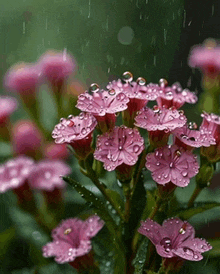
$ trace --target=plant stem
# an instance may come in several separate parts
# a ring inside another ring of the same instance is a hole
[[[126,199],[125,206],[125,210],[124,214],[125,222],[128,222],[129,220],[130,213],[131,199],[131,192],[130,185],[128,182],[127,184],[123,184],[123,188],[125,197]]]
[[[98,188],[105,198],[111,205],[115,210],[119,216],[120,216],[123,221],[125,221],[125,218],[121,210],[115,204],[111,197],[106,191],[106,186],[102,183],[100,182],[90,164],[87,160],[88,158],[84,161],[84,162],[87,172],[86,176],[90,178],[96,187]]]
[[[200,193],[202,189],[200,187],[196,186],[196,188],[195,188],[193,193],[191,197],[190,198],[189,202],[188,203],[188,207],[192,207],[194,202]]]
[[[153,219],[157,213],[160,208],[161,205],[163,201],[162,197],[159,197],[157,201],[155,206],[148,217],[149,219]]]

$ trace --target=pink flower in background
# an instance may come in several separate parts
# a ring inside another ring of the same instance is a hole
[[[34,166],[34,162],[31,158],[24,156],[19,156],[17,157],[9,160],[5,163],[0,166],[0,192],[3,193],[11,189],[15,189],[20,188],[24,185],[30,173]]]
[[[38,153],[40,151],[43,139],[43,137],[41,133],[34,123],[30,120],[20,120],[13,124],[12,133],[12,141],[13,149],[16,154],[25,154],[27,155],[35,158],[35,157]]]
[[[204,118],[200,127],[200,130],[202,130],[206,132],[209,132],[215,139],[216,143],[214,146],[214,144],[209,147],[203,147],[201,150],[202,155],[206,157],[207,157],[210,162],[217,162],[220,158],[220,116],[213,114],[214,113],[209,114],[205,112],[201,115]]]
[[[104,223],[98,216],[94,215],[86,219],[88,220],[83,221],[77,218],[73,218],[65,220],[60,224],[57,228],[53,229],[52,234],[53,242],[49,243],[43,247],[43,257],[50,257],[54,256],[56,262],[61,264],[63,263],[70,262],[74,261],[77,257],[80,257],[90,252],[91,248],[92,250],[91,240],[102,228],[104,225]]]
[[[160,108],[156,105],[153,109],[147,108],[149,107],[143,107],[135,118],[135,125],[142,128],[146,129],[149,131],[155,131],[159,130],[162,131],[164,130],[168,132],[171,131],[176,128],[182,127],[187,121],[187,119],[183,113],[179,111],[174,108],[170,109],[164,108]]]
[[[10,91],[14,91],[23,94],[30,94],[35,93],[39,80],[40,72],[39,68],[36,64],[20,63],[10,68],[5,77],[5,85],[6,89]]]
[[[201,146],[208,147],[215,144],[215,139],[212,135],[210,131],[205,129],[206,128],[200,128],[200,130],[191,129],[191,126],[184,125],[183,127],[179,128],[176,129],[172,132],[175,137],[175,144],[177,144],[189,150],[191,150],[194,148],[203,147]]]
[[[174,83],[171,87],[167,86],[167,83],[165,79],[161,79],[160,82],[160,87],[156,84],[151,84],[153,85],[157,88],[158,92],[157,102],[159,107],[165,106],[167,108],[174,107],[178,109],[184,105],[185,103],[189,103],[193,104],[197,102],[198,99],[196,95],[188,89],[183,89],[180,84],[179,82]]]
[[[122,126],[120,127],[116,127],[100,136],[97,139],[96,149],[94,153],[94,158],[104,163],[104,167],[107,171],[111,171],[115,169],[115,168],[123,163],[127,165],[132,166],[136,163],[138,159],[138,155],[143,151],[144,147],[144,140],[141,136],[136,128],[133,129]]]
[[[203,45],[198,45],[193,47],[191,50],[189,57],[189,66],[195,68],[195,67],[200,68],[203,72],[205,74],[209,76],[210,77],[214,77],[218,75],[220,71],[220,46],[216,44],[215,40],[209,39],[205,41]]]
[[[195,230],[187,221],[183,221],[178,218],[172,218],[164,221],[162,226],[150,219],[141,222],[141,226],[138,230],[139,233],[149,238],[151,242],[155,245],[157,253],[162,257],[166,258],[179,257],[185,260],[198,261],[203,259],[202,253],[210,250],[212,247],[205,239],[195,238]]]
[[[66,183],[62,180],[61,176],[66,176],[66,175],[71,173],[71,169],[65,162],[58,160],[42,160],[36,164],[35,165],[28,178],[28,181],[31,188],[36,189],[48,191],[52,191],[56,188],[64,188]]]
[[[157,183],[162,185],[166,184],[170,182],[180,187],[186,187],[190,182],[190,178],[194,177],[198,173],[199,165],[196,159],[196,155],[194,155],[190,152],[183,149],[175,145],[171,146],[167,146],[160,148],[156,148],[155,152],[147,154],[146,161],[146,165],[145,163],[146,168],[152,172],[152,177]]]
[[[63,52],[58,52],[50,50],[41,56],[38,62],[43,77],[46,77],[53,85],[59,82],[64,80],[74,72],[76,68],[76,63],[74,59],[64,50]]]
[[[53,159],[67,159],[69,155],[69,152],[65,144],[55,144],[52,142],[50,143],[48,143],[44,148],[44,155],[46,158]]]
[[[16,99],[12,97],[6,96],[0,96],[0,125],[5,125],[5,124],[8,120],[8,119],[13,112],[17,109],[18,105],[18,103]]]
[[[102,90],[98,90],[91,95],[87,91],[82,94],[79,95],[76,107],[80,109],[81,111],[85,111],[90,113],[97,117],[98,116],[104,116],[107,114],[114,114],[121,111],[125,110],[127,108],[127,104],[129,101],[128,97],[126,96],[124,92],[117,92],[113,89],[112,89],[108,91]]]

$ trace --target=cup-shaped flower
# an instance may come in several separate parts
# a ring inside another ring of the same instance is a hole
[[[188,185],[190,181],[190,178],[194,177],[198,173],[199,165],[196,159],[196,155],[194,155],[190,152],[183,149],[175,145],[167,146],[155,149],[155,152],[147,154],[146,161],[146,168],[152,172],[152,178],[159,184],[163,185],[171,182],[175,185],[180,187],[184,187]]]
[[[205,128],[200,128],[199,130],[193,129],[191,128],[193,128],[190,123],[189,125],[185,125],[181,128],[177,128],[174,130],[172,132],[174,136],[174,143],[189,150],[193,150],[194,148],[205,147],[209,147],[210,145],[214,145],[216,144],[215,139],[210,131]]]
[[[55,144],[52,142],[50,142],[46,144],[44,148],[44,155],[46,158],[53,159],[67,159],[69,155],[69,150],[68,152],[67,148],[65,144]]]
[[[133,129],[122,126],[120,127],[114,127],[111,131],[107,132],[102,135],[98,136],[97,140],[96,149],[94,153],[94,158],[104,163],[104,167],[108,172],[113,170],[122,164],[125,164],[129,166],[133,166],[137,162],[139,154],[143,151],[144,147],[144,140],[136,128]]]
[[[50,50],[41,56],[38,62],[41,71],[41,75],[47,79],[52,85],[56,85],[60,83],[62,84],[64,80],[74,72],[76,67],[76,64],[73,58],[64,50],[63,52],[59,52],[53,51]]]
[[[185,103],[189,103],[193,104],[197,102],[198,99],[196,95],[188,89],[183,89],[178,81],[175,83],[170,87],[164,84],[165,79],[164,81],[161,81],[160,86],[153,84],[151,85],[155,85],[158,91],[158,93],[157,102],[160,107],[164,106],[167,108],[174,107],[178,109],[184,105]]]
[[[1,96],[0,99],[0,126],[2,126],[6,124],[10,116],[17,108],[18,104],[16,99],[12,97],[6,96]]]
[[[104,225],[104,223],[98,216],[94,215],[86,219],[88,220],[83,221],[77,218],[73,218],[65,220],[60,224],[57,228],[53,229],[52,234],[53,242],[49,243],[43,247],[43,257],[50,257],[54,256],[57,263],[61,264],[74,261],[77,258],[89,253],[92,248],[91,243],[91,239],[101,230]]]
[[[24,154],[32,157],[35,158],[37,157],[40,151],[43,140],[43,137],[41,133],[35,124],[30,120],[19,120],[13,125],[12,132],[12,143],[14,152],[19,155],[20,154]]]
[[[91,94],[87,91],[79,95],[76,107],[80,109],[81,111],[85,111],[94,115],[99,123],[99,126],[102,132],[104,132],[108,129],[114,127],[116,119],[116,115],[115,114],[124,110],[127,109],[127,104],[129,101],[128,97],[126,96],[124,92],[117,91],[117,92],[113,89],[108,90],[108,91],[97,89]]]
[[[37,163],[32,170],[28,177],[28,181],[31,188],[35,189],[48,191],[52,191],[56,188],[60,188],[61,189],[65,187],[65,183],[62,179],[61,176],[66,176],[66,175],[71,173],[71,170],[69,166],[64,162],[60,160],[52,160],[46,159],[48,160],[42,160]]]
[[[195,231],[193,227],[187,221],[183,221],[178,218],[170,218],[163,222],[162,226],[150,219],[141,222],[141,226],[138,230],[138,232],[149,238],[151,242],[155,245],[157,253],[162,257],[166,258],[179,257],[185,260],[198,261],[203,259],[202,253],[210,250],[212,247],[205,239],[195,238]]]
[[[215,77],[219,74],[220,70],[220,48],[219,44],[217,47],[215,40],[209,39],[205,41],[203,45],[199,45],[195,46],[192,48],[190,53],[188,62],[190,67],[195,68],[200,68],[204,74],[211,78]]]
[[[179,111],[174,108],[166,109],[168,108],[163,107],[161,108],[157,106],[153,106],[155,107],[152,109],[145,107],[140,110],[138,114],[135,118],[135,125],[142,128],[147,129],[149,134],[150,143],[155,147],[163,146],[167,144],[168,138],[170,133],[173,129],[181,127],[186,123],[187,119],[183,113],[183,112]]]
[[[24,156],[19,156],[17,157],[9,160],[5,163],[0,166],[0,193],[3,193],[11,189],[16,189],[22,187],[22,186],[26,181],[30,173],[34,166],[34,160],[28,157]]]
[[[30,94],[35,93],[37,85],[38,85],[40,75],[40,71],[38,66],[36,64],[20,63],[10,68],[10,70],[6,73],[5,80],[5,86],[7,90],[16,92],[27,95]]]
[[[60,119],[60,123],[56,125],[52,133],[52,137],[55,139],[55,143],[60,144],[64,143],[69,144],[73,147],[77,155],[81,158],[85,158],[91,151],[92,132],[93,132],[97,124],[97,122],[94,116],[89,113],[83,113],[83,112],[79,114],[80,115],[75,117],[71,115],[67,119],[63,118]]]
[[[200,127],[201,130],[207,131],[215,138],[216,144],[209,147],[202,147],[201,149],[201,153],[211,162],[217,162],[220,158],[220,116],[213,114],[214,113],[209,114],[205,112],[201,115],[204,118]]]

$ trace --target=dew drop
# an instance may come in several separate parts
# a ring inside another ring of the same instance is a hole
[[[159,84],[161,87],[165,87],[168,86],[168,81],[165,79],[163,78],[159,80]]]
[[[72,230],[73,229],[69,228],[65,230],[64,233],[65,235],[69,234]]]
[[[133,80],[133,76],[131,72],[127,71],[123,73],[123,80],[127,83],[132,81]]]
[[[140,150],[140,146],[136,145],[134,145],[133,150],[134,153],[136,153]]]
[[[66,118],[68,119],[72,119],[73,117],[73,115],[70,115]]]
[[[180,234],[185,234],[186,232],[186,231],[182,226],[179,231]]]
[[[88,131],[84,128],[82,128],[81,132],[84,136],[87,132]]]
[[[189,174],[188,173],[187,171],[184,171],[180,174],[183,174],[181,175],[185,177]]]
[[[108,94],[112,96],[116,94],[115,90],[113,89],[112,89],[108,91]]]
[[[94,93],[99,91],[100,88],[98,84],[96,83],[94,83],[90,85],[89,90],[89,91]]]
[[[193,130],[197,129],[197,124],[194,122],[189,122],[188,127],[189,129]]]
[[[142,77],[139,77],[136,81],[138,85],[143,86],[146,84],[146,80]]]

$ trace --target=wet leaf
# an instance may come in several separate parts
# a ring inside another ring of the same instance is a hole
[[[133,261],[133,265],[135,269],[134,274],[142,274],[143,272],[144,267],[146,259],[148,247],[149,240],[145,237],[139,247],[135,258]]]
[[[186,220],[197,214],[205,212],[205,211],[213,208],[216,207],[220,206],[220,203],[214,202],[209,202],[205,203],[197,203],[193,208],[183,209],[179,211],[174,213],[174,216],[178,216],[181,219]],[[184,208],[184,206],[181,207]],[[185,207],[187,206],[186,204]]]

